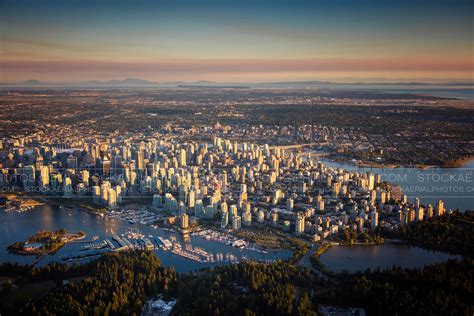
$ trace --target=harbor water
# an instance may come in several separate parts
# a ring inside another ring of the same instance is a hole
[[[404,268],[420,268],[429,264],[433,264],[445,261],[449,259],[459,259],[462,257],[450,255],[446,253],[426,250],[418,247],[412,247],[402,243],[383,243],[385,244],[369,245],[335,246],[330,248],[321,255],[319,259],[328,269],[334,272],[339,272],[346,270],[349,272],[364,271],[367,269],[382,269],[397,266]]]
[[[218,265],[223,263],[219,262],[205,263],[194,261],[174,254],[169,250],[160,249],[153,241],[156,236],[174,240],[186,250],[186,245],[192,245],[193,249],[199,248],[215,256],[218,254],[224,256],[228,255],[240,261],[244,259],[267,260],[285,259],[291,256],[292,252],[288,250],[269,251],[264,253],[248,249],[242,249],[211,240],[207,240],[202,237],[191,235],[188,242],[184,241],[182,235],[176,232],[141,224],[131,224],[125,221],[110,219],[106,216],[102,217],[79,210],[65,210],[57,206],[43,205],[22,213],[0,211],[0,223],[1,227],[0,240],[0,262],[16,262],[30,265],[36,256],[25,256],[9,253],[6,249],[8,245],[18,241],[23,241],[40,230],[54,230],[63,228],[70,232],[84,231],[87,235],[84,241],[70,243],[61,248],[56,254],[46,256],[37,263],[38,267],[52,261],[59,261],[61,256],[81,249],[94,236],[98,237],[97,242],[107,239],[112,239],[113,234],[120,236],[131,230],[138,231],[153,242],[155,248],[154,252],[165,266],[173,266],[176,271],[185,272]]]

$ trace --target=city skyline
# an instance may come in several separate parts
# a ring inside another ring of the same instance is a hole
[[[19,82],[31,79],[49,82],[76,82],[92,80],[115,80],[131,77],[160,82],[174,81],[265,82],[315,80],[339,82],[378,81],[388,82],[411,81],[436,82],[462,81],[473,82],[472,3],[465,1],[450,3],[444,1],[388,2],[364,1],[354,4],[349,1],[287,2],[241,2],[235,5],[229,1],[205,1],[198,4],[188,1],[139,1],[133,4],[121,1],[95,3],[88,1],[63,3],[58,1],[45,1],[41,5],[31,1],[2,1],[1,19],[0,82]]]
[[[0,315],[232,315],[306,315],[473,315],[474,245],[474,1],[463,0],[167,0],[0,0],[0,243]]]

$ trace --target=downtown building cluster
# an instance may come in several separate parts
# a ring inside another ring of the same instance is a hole
[[[270,225],[277,229],[316,240],[325,239],[348,229],[361,232],[376,230],[380,224],[390,228],[429,217],[442,215],[445,211],[443,202],[439,201],[435,208],[422,206],[418,198],[413,204],[408,203],[406,196],[394,191],[391,185],[381,181],[380,176],[365,172],[354,172],[327,167],[321,162],[314,161],[311,155],[297,153],[277,146],[262,145],[226,140],[214,136],[212,143],[180,142],[173,140],[160,140],[156,138],[92,140],[77,140],[66,148],[52,147],[30,139],[20,146],[11,146],[1,163],[1,186],[18,185],[28,192],[34,192],[46,196],[59,196],[69,198],[87,198],[94,204],[113,209],[119,207],[130,197],[148,199],[150,208],[169,217],[179,218],[180,226],[184,229],[188,228],[190,219],[197,221],[213,220],[223,229],[239,230],[243,227]]]

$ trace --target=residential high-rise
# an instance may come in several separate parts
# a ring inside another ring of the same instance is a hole
[[[251,213],[250,211],[247,211],[243,213],[242,217],[244,226],[250,226],[252,222],[252,218]]]
[[[415,220],[418,221],[422,221],[424,217],[424,209],[421,207],[417,209],[415,209]]]
[[[135,156],[134,158],[136,165],[136,170],[140,172],[142,172],[145,168],[144,159],[144,155],[143,148],[139,147],[135,152]]]
[[[420,200],[417,196],[414,200],[414,206],[416,210],[420,208]]]
[[[370,217],[371,225],[372,230],[375,230],[378,225],[378,214],[379,216],[378,212],[374,211],[370,213]]]
[[[436,211],[435,215],[437,216],[441,216],[444,215],[445,211],[444,202],[443,200],[440,200],[437,202]]]
[[[235,230],[240,230],[241,226],[241,217],[239,216],[234,216],[232,219],[232,228]]]
[[[26,166],[22,168],[21,173],[21,180],[23,184],[23,186],[26,191],[34,189],[36,180],[35,170],[34,166],[30,165],[32,166]]]
[[[49,172],[49,168],[46,166],[41,166],[40,169],[39,184],[40,188],[44,190],[48,188],[49,188],[50,179]]]
[[[183,229],[187,229],[189,225],[189,216],[185,213],[184,213],[180,215],[180,227]]]
[[[296,234],[300,234],[304,233],[305,227],[305,219],[302,213],[298,213],[296,217],[295,228],[295,232]]]
[[[180,167],[182,167],[186,166],[187,158],[187,154],[185,149],[181,149],[179,153],[179,163]]]
[[[221,228],[226,228],[229,222],[229,212],[227,211],[223,211],[221,217]]]
[[[108,191],[108,197],[107,204],[109,208],[113,208],[117,206],[117,196],[116,192],[113,188],[109,188]]]
[[[275,212],[272,212],[270,216],[272,224],[274,225],[272,226],[277,226],[278,224],[278,213],[274,211]]]

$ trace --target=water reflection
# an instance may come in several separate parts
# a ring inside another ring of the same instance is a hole
[[[426,205],[430,204],[435,205],[439,199],[444,200],[447,208],[454,209],[458,209],[462,211],[470,209],[474,209],[474,160],[460,168],[433,168],[424,170],[413,168],[400,168],[388,169],[361,167],[346,163],[341,163],[322,159],[326,167],[340,168],[355,172],[370,172],[380,174],[382,181],[386,181],[400,186],[403,193],[407,195],[412,202],[415,197],[420,197],[422,204]]]
[[[30,263],[35,259],[31,256],[21,256],[8,253],[6,247],[16,241],[22,241],[42,229],[53,230],[64,228],[69,231],[74,232],[81,230],[87,234],[87,240],[97,235],[100,239],[109,238],[113,233],[120,234],[124,233],[131,228],[138,228],[143,234],[170,238],[173,234],[184,247],[184,241],[180,235],[173,232],[169,232],[143,225],[137,224],[132,225],[126,222],[103,218],[81,211],[69,211],[63,210],[56,206],[44,205],[22,214],[0,211],[0,225],[2,229],[0,236],[0,262],[9,262]],[[284,259],[291,256],[291,251],[282,250],[278,251],[269,251],[268,255],[247,250],[242,250],[213,241],[207,241],[200,237],[192,236],[189,240],[193,246],[202,248],[209,252],[216,253],[230,253],[239,258],[245,257],[253,259]],[[155,252],[165,266],[174,266],[176,271],[184,272],[217,265],[220,263],[199,263],[182,258],[163,250],[155,250]],[[60,249],[56,255],[45,257],[38,265],[43,265],[58,259],[59,255],[79,249],[82,243],[71,243]]]
[[[394,266],[399,266],[403,268],[419,268],[429,264],[433,264],[445,261],[451,258],[462,258],[459,256],[455,256],[440,252],[429,251],[418,247],[412,247],[399,243],[386,243],[388,244],[374,245],[335,246],[329,249],[320,256],[320,261],[329,269],[335,272],[339,272],[346,270],[350,272],[363,271],[367,269],[384,268],[388,268]]]

